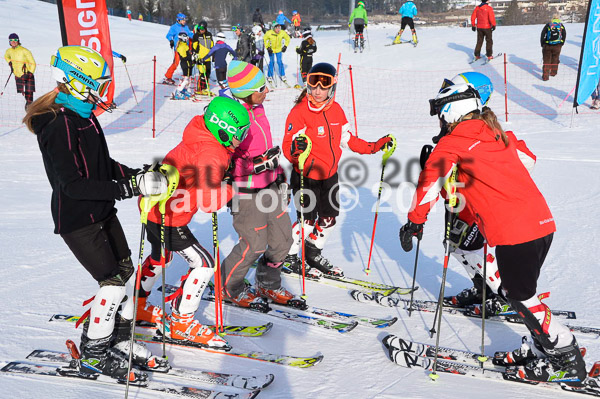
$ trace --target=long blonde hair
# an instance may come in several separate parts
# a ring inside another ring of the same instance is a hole
[[[508,137],[499,122],[494,112],[488,107],[483,107],[482,113],[471,113],[462,117],[457,121],[453,123],[449,124],[448,128],[450,133],[460,122],[471,119],[475,119],[482,120],[492,131],[496,140],[501,139],[507,147],[509,143]]]
[[[35,134],[32,123],[33,117],[51,112],[52,112],[55,119],[62,105],[56,103],[55,101],[59,91],[69,95],[69,92],[64,83],[59,83],[57,88],[43,95],[36,100],[27,108],[27,112],[22,121],[31,132]]]

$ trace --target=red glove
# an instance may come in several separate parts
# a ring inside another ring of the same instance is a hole
[[[388,135],[386,135],[378,140],[374,143],[370,143],[371,145],[371,153],[373,154],[385,148],[388,144],[389,142],[391,146],[392,138]]]
[[[306,138],[302,136],[298,136],[292,141],[291,150],[291,154],[294,161],[297,161],[300,155],[307,149],[308,145]]]

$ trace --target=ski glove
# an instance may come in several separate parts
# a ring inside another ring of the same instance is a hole
[[[122,200],[141,195],[146,196],[158,194],[161,194],[167,191],[168,187],[168,182],[166,177],[160,172],[153,172],[141,172],[133,176],[129,179],[124,179],[117,182],[120,192],[120,199]]]
[[[496,26],[492,26],[491,29],[491,31],[494,31],[496,28]]]
[[[14,73],[14,68],[13,70],[12,62],[9,62],[8,64],[12,72]]]
[[[124,55],[120,55],[122,56],[120,57],[123,63],[125,64],[127,60],[125,56]]]
[[[296,137],[292,142],[291,149],[291,154],[293,159],[297,161],[300,155],[307,149],[308,145],[308,144],[305,138],[301,136]]]
[[[278,158],[281,153],[279,146],[276,146],[265,151],[264,153],[253,158],[253,173],[258,174],[268,170],[274,170],[279,166],[279,162]]]
[[[371,153],[373,154],[385,148],[386,146],[391,145],[392,140],[390,136],[386,135],[378,140],[374,143],[370,143],[371,147]]]
[[[273,54],[273,50],[271,48],[267,48],[267,50],[269,54],[269,55]]]
[[[291,202],[291,191],[290,191],[288,183],[286,181],[286,177],[284,173],[279,173],[276,178],[275,183],[278,188],[278,192],[287,205]]]
[[[282,53],[285,53],[287,49],[287,47],[285,44],[282,48]]]
[[[399,231],[399,236],[402,248],[406,252],[410,252],[413,247],[412,238],[415,237],[419,240],[421,240],[423,231],[423,224],[415,224],[409,220]]]
[[[475,32],[476,32],[477,28],[474,26],[472,26],[472,31]]]
[[[173,49],[174,47],[174,41],[172,40],[170,40],[170,48]]]

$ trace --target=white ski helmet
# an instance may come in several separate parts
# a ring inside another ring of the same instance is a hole
[[[436,115],[447,123],[452,123],[457,121],[464,116],[475,111],[481,111],[482,107],[479,93],[475,89],[471,84],[455,84],[442,89],[435,99],[429,100],[430,104],[430,115]]]
[[[225,40],[226,38],[225,33],[223,32],[219,32],[216,34],[216,38],[218,39]]]
[[[262,29],[259,25],[255,25],[252,29],[252,31],[254,35],[259,35],[257,34],[262,33]]]

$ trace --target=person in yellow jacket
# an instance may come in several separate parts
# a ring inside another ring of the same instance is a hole
[[[36,67],[35,61],[30,51],[22,46],[21,45],[19,37],[16,33],[11,33],[9,36],[9,40],[10,48],[6,50],[4,57],[15,76],[15,78],[17,93],[22,93],[26,99],[25,110],[33,101],[33,94],[35,91],[35,83],[34,74]]]
[[[273,83],[274,63],[276,56],[279,69],[279,74],[282,81],[287,84],[287,79],[285,75],[285,69],[282,60],[282,54],[286,51],[287,47],[290,42],[290,37],[285,30],[282,29],[281,25],[274,21],[272,30],[267,31],[264,37],[264,45],[269,54],[270,62],[268,66],[268,74],[267,81],[271,84]]]
[[[203,95],[211,95],[209,83],[209,79],[211,72],[211,60],[208,59],[203,62],[198,61],[206,56],[214,45],[213,37],[212,33],[207,30],[207,22],[203,20],[200,23],[194,26],[194,33],[192,41],[192,51],[196,56],[196,63],[200,76],[197,81],[196,94]]]
[[[187,90],[192,73],[194,64],[192,60],[191,39],[185,32],[180,32],[178,36],[178,41],[174,51],[179,55],[183,78],[182,80],[173,94],[173,99],[180,100],[188,99],[193,93]]]

